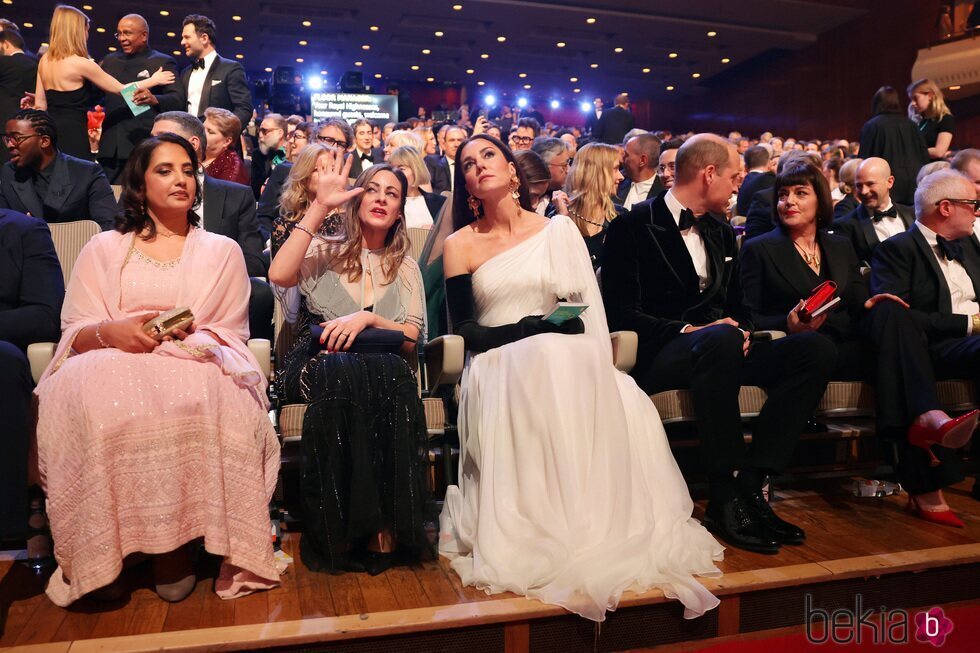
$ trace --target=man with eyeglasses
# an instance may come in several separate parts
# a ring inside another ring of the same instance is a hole
[[[46,112],[33,109],[24,109],[6,122],[2,141],[11,159],[0,168],[0,208],[7,208],[39,218],[49,223],[83,220],[94,220],[105,230],[113,229],[118,211],[114,195],[104,172],[98,164],[69,156],[57,150],[57,131],[54,122]]]
[[[535,138],[539,137],[541,130],[540,124],[535,118],[522,118],[518,120],[515,132],[511,137],[514,151],[526,150],[531,148]]]
[[[277,113],[268,113],[262,120],[257,131],[258,146],[251,152],[251,185],[256,201],[261,195],[262,187],[269,177],[272,171],[286,160],[286,145],[287,123],[284,117]]]
[[[911,226],[915,218],[911,207],[894,203],[890,192],[895,182],[895,178],[887,161],[878,157],[871,157],[864,160],[858,167],[855,179],[855,192],[860,203],[856,209],[833,223],[832,227],[835,232],[849,237],[860,261],[870,262],[874,252],[881,242],[905,231]]]
[[[151,109],[135,117],[121,95],[108,93],[103,100],[106,114],[99,146],[98,159],[111,183],[119,183],[121,173],[134,147],[150,134],[155,116],[160,112],[160,103],[176,103],[177,82],[171,85],[155,87],[146,91],[142,104],[151,104],[147,97],[154,97]],[[119,20],[115,34],[120,51],[107,54],[101,63],[102,69],[121,83],[126,84],[148,78],[160,67],[177,75],[177,65],[172,57],[150,48],[148,44],[148,26],[146,20],[138,14],[129,14]]]

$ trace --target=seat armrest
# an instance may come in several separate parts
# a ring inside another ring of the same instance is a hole
[[[270,381],[272,376],[271,359],[271,343],[268,339],[256,338],[247,340],[247,345],[249,349],[258,361],[260,372]]]
[[[465,350],[463,338],[458,335],[445,335],[434,339],[425,344],[425,358],[426,376],[430,392],[443,385],[454,385],[459,381],[464,367],[465,357]]]
[[[51,362],[54,356],[56,349],[56,343],[48,342],[30,344],[27,349],[27,355],[30,366],[33,379],[35,383],[38,383],[45,370]]]
[[[761,330],[754,333],[770,334],[772,340],[775,340],[783,338],[787,336],[786,332],[775,330]]]
[[[638,340],[638,336],[636,332],[630,331],[618,331],[610,334],[612,349],[614,366],[621,371],[627,373],[635,366],[637,354]]]

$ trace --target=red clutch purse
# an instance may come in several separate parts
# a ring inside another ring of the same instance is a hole
[[[819,310],[827,305],[834,296],[837,290],[837,284],[833,281],[825,281],[816,287],[813,291],[810,297],[805,300],[803,307],[799,310],[798,315],[801,322],[807,323],[814,317],[814,313],[823,312]]]

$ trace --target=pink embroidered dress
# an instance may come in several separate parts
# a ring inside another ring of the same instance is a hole
[[[231,239],[192,228],[179,260],[158,262],[134,249],[134,235],[108,231],[95,237],[81,252],[69,284],[62,316],[63,335],[54,360],[35,391],[39,398],[38,457],[58,565],[46,591],[53,603],[65,607],[87,593],[112,582],[121,572],[123,559],[132,552],[164,553],[201,536],[208,551],[224,558],[215,590],[225,599],[276,585],[279,574],[273,557],[267,506],[275,487],[279,466],[279,444],[266,412],[265,381],[246,345],[249,284],[241,251]],[[70,346],[85,325],[189,305],[195,316],[195,333],[182,342],[163,343],[150,354],[133,354],[114,349],[98,349],[75,355]]]

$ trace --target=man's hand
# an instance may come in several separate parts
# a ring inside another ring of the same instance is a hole
[[[908,310],[910,308],[909,304],[899,297],[890,293],[880,293],[869,298],[864,304],[864,308],[868,310],[872,308],[878,303],[882,301],[893,301],[898,303]]]
[[[155,95],[147,89],[138,89],[133,96],[133,102],[140,106],[157,106],[159,102]]]
[[[737,328],[740,324],[738,322],[731,318],[726,317],[701,326],[689,325],[685,327],[682,333],[692,333],[695,331],[712,326],[725,324],[733,326]]]

